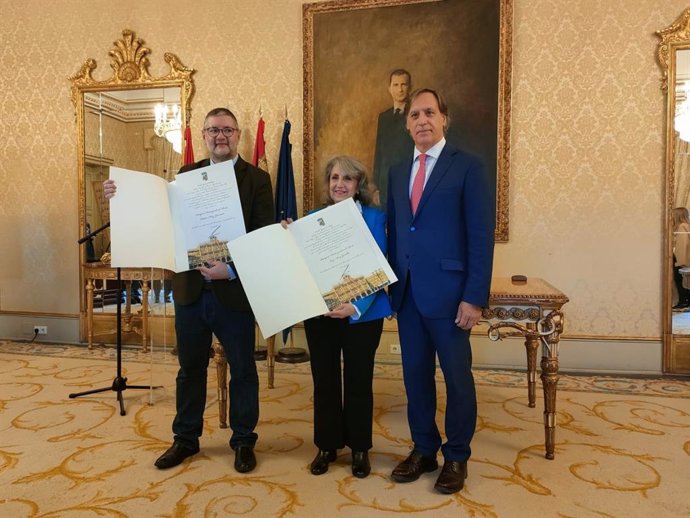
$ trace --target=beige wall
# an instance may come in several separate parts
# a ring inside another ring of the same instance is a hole
[[[641,341],[658,346],[661,333],[663,154],[663,96],[660,90],[654,31],[671,24],[690,0],[515,0],[510,199],[510,243],[496,245],[495,275],[525,274],[544,277],[569,295],[567,335]],[[40,312],[72,316],[78,313],[78,285],[76,141],[68,79],[87,57],[97,59],[96,79],[110,78],[108,51],[124,28],[132,28],[151,50],[152,74],[167,73],[163,52],[175,52],[187,66],[196,68],[192,118],[196,157],[204,156],[199,135],[202,114],[218,104],[234,108],[244,129],[240,153],[250,157],[259,106],[263,109],[271,175],[275,171],[285,106],[293,125],[293,159],[300,191],[302,164],[302,17],[300,0],[163,1],[43,0],[27,3],[0,0],[0,57],[3,73],[0,79],[0,185],[0,313]]]

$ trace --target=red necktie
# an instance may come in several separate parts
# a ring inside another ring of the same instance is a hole
[[[426,174],[426,162],[427,154],[419,154],[419,167],[413,183],[411,195],[411,204],[412,214],[415,214],[421,198],[424,187],[424,185]]]

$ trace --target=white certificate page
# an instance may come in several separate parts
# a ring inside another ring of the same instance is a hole
[[[111,265],[115,267],[154,267],[175,270],[174,235],[167,189],[168,182],[162,178],[151,174],[110,167],[110,179],[115,181],[117,189],[116,195],[110,199]]]
[[[228,161],[193,170],[176,175],[175,181],[170,183],[168,188],[175,233],[175,254],[176,272],[197,268],[206,259],[225,260],[225,257],[215,256],[210,250],[226,247],[227,242],[246,233],[236,178],[232,161]]]

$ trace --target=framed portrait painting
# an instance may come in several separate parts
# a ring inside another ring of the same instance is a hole
[[[323,203],[325,191],[322,173],[329,158],[343,154],[355,156],[371,171],[380,168],[381,135],[386,111],[393,114],[398,103],[395,90],[400,82],[406,82],[408,92],[417,88],[433,88],[444,96],[449,107],[450,123],[446,137],[448,141],[480,158],[495,187],[496,195],[496,241],[508,241],[508,209],[510,118],[510,88],[512,48],[512,0],[341,0],[303,4],[304,65],[304,153],[303,208],[305,212]],[[386,180],[379,171],[371,178],[379,189],[385,187]],[[403,156],[395,162],[412,158],[411,147]]]

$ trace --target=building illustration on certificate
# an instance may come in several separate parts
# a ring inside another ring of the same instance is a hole
[[[390,284],[390,281],[382,269],[378,269],[365,276],[351,276],[344,272],[340,281],[332,287],[332,289],[322,294],[324,300],[329,309],[332,310],[344,303],[351,302],[365,297],[372,294]]]
[[[220,261],[225,263],[229,263],[231,259],[227,244],[229,240],[221,240],[213,233],[206,242],[200,243],[198,247],[191,249],[187,252],[190,269],[195,269],[202,266],[209,260]]]

